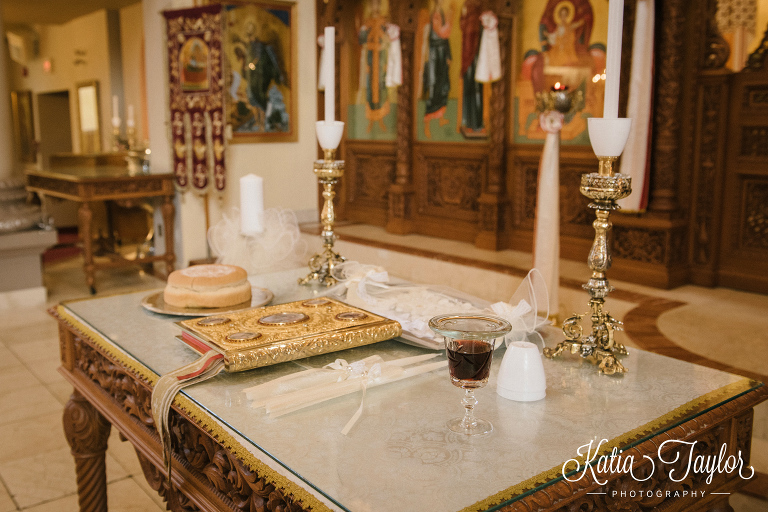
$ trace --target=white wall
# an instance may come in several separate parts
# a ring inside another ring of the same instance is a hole
[[[133,105],[136,135],[136,141],[140,143],[146,138],[146,127],[144,121],[145,110],[143,106],[145,102],[143,93],[144,89],[143,83],[144,79],[143,69],[144,51],[143,40],[144,36],[143,29],[143,13],[141,1],[120,10],[120,30],[122,54],[122,67],[124,102],[123,112],[126,112],[127,105]],[[124,119],[126,114],[122,114]]]
[[[7,76],[9,65],[8,53],[3,20],[2,15],[0,11],[0,181],[7,179],[12,177],[16,166],[14,156],[11,115],[10,97],[8,89],[9,80]]]
[[[24,76],[24,67],[17,63],[11,65],[11,80],[12,88],[18,90],[30,89],[35,97],[38,93],[69,90],[72,119],[73,148],[78,152],[80,145],[78,130],[76,83],[98,79],[100,91],[100,115],[102,142],[103,149],[108,150],[110,146],[111,128],[111,90],[106,11],[100,10],[73,20],[61,25],[41,25],[33,27],[39,36],[40,46],[40,55],[26,65],[26,76]],[[43,64],[46,59],[50,59],[53,65],[50,74],[44,71]],[[38,120],[40,113],[35,104],[36,133],[40,133]],[[85,51],[85,55],[75,55],[77,50]]]
[[[317,148],[314,125],[317,118],[316,99],[316,66],[315,7],[314,0],[297,0],[297,22],[294,28],[297,32],[298,76],[292,78],[292,86],[298,88],[298,142],[286,143],[230,144],[226,157],[228,185],[222,198],[209,198],[209,207],[211,226],[220,220],[223,212],[230,212],[233,207],[239,206],[239,178],[251,172],[264,177],[265,207],[290,208],[303,218],[317,218],[316,179],[312,171],[312,165],[317,156]],[[161,10],[189,6],[191,2],[173,2],[169,0],[143,0],[144,19],[147,102],[150,146],[152,151],[152,172],[171,172],[170,136],[168,126],[167,64],[165,50],[165,24]],[[177,267],[185,267],[190,260],[207,257],[204,199],[193,192],[187,192],[178,198],[177,231]]]

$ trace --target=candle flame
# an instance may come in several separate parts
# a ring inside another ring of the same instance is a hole
[[[560,82],[556,82],[555,87],[556,90],[558,90],[562,87],[561,86]]]

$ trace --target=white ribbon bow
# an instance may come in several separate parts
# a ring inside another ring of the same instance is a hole
[[[369,369],[363,359],[350,364],[344,359],[336,359],[334,362],[324,366],[325,368],[342,371],[345,373],[339,376],[337,382],[349,379],[359,379],[362,390],[361,402],[357,410],[344,427],[341,432],[343,435],[347,435],[351,429],[361,416],[364,408],[364,402],[368,385],[380,378],[382,373],[381,364],[376,362]]]

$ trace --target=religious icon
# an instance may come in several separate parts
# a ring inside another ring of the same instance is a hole
[[[555,0],[550,0],[542,16],[540,23],[541,52],[539,60],[533,70],[531,78],[536,92],[542,92],[546,87],[545,76],[559,76],[566,85],[576,85],[568,82],[576,82],[580,79],[591,79],[592,59],[589,53],[589,39],[591,35],[593,20],[592,8],[588,1],[584,0],[561,0],[555,4]]]
[[[207,90],[209,87],[208,58],[209,52],[208,45],[199,37],[192,37],[185,41],[181,48],[179,55],[180,61],[180,81],[182,90],[187,91],[194,91]]]
[[[461,75],[462,93],[459,97],[462,105],[460,127],[465,136],[485,135],[485,129],[483,117],[483,85],[475,80],[475,76],[477,68],[482,28],[480,19],[482,12],[481,0],[467,0],[463,6],[460,21],[460,26],[462,34]]]
[[[371,6],[370,13],[363,25],[359,30],[359,41],[362,48],[361,57],[361,76],[365,77],[361,89],[365,90],[366,110],[366,118],[369,122],[366,131],[370,132],[374,122],[378,122],[383,132],[387,130],[382,121],[384,116],[389,112],[389,103],[385,81],[386,71],[386,52],[388,40],[387,33],[387,24],[379,9],[379,0],[371,0]]]
[[[420,11],[416,39],[417,63],[418,67],[416,129],[417,139],[423,141],[460,142],[488,139],[490,84],[500,78],[500,67],[497,26],[499,21],[493,11],[484,11],[480,0],[468,0],[456,3],[452,0],[434,0]]]
[[[355,18],[355,29],[358,36],[357,47],[359,54],[357,74],[353,73],[357,80],[352,90],[354,95],[350,103],[349,112],[348,137],[352,139],[383,140],[394,140],[396,136],[396,121],[397,95],[395,88],[402,83],[400,33],[399,27],[389,22],[388,7],[388,0],[368,0],[362,4]]]
[[[447,12],[444,6],[445,0],[435,0],[434,5],[429,18],[426,42],[427,47],[425,68],[422,80],[422,86],[425,103],[425,110],[423,118],[424,133],[427,139],[432,138],[431,131],[432,120],[437,120],[440,127],[451,123],[446,115],[448,99],[451,86],[449,71],[452,61],[452,54],[449,39],[451,32],[454,10],[453,5],[449,6]]]
[[[585,104],[567,116],[561,135],[563,141],[587,145],[586,118],[602,116],[603,75],[605,66],[605,46],[603,42],[607,36],[607,5],[598,2],[594,5],[588,0],[549,0],[541,11],[538,2],[527,0],[524,7],[523,45],[528,49],[522,62],[516,88],[517,117],[515,131],[515,141],[521,143],[544,139],[546,134],[538,124],[538,115],[535,110],[535,94],[549,89],[556,83],[563,84],[573,91],[582,91]],[[603,20],[599,27],[595,27],[595,19]]]
[[[283,140],[295,140],[295,122],[294,93],[292,89],[293,63],[292,5],[244,3],[225,6],[228,31],[224,43],[224,53],[227,59],[228,69],[226,86],[228,99],[226,123],[232,125],[234,142],[253,140],[253,136],[266,136],[266,140],[275,140],[274,135]]]

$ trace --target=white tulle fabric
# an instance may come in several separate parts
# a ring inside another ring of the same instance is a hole
[[[217,263],[236,265],[244,268],[249,275],[261,274],[295,267],[301,263],[301,258],[306,250],[305,243],[301,238],[297,218],[292,210],[284,209],[265,209],[264,214],[264,232],[247,236],[240,233],[240,214],[238,208],[234,208],[231,214],[224,214],[221,220],[208,230],[208,239],[210,248],[217,256]]]
[[[444,287],[391,282],[388,272],[382,267],[350,261],[337,265],[333,273],[340,283],[329,292],[338,296],[349,304],[398,321],[404,329],[403,337],[412,341],[427,340],[438,342],[442,339],[430,329],[428,323],[431,318],[440,314],[457,313],[478,314],[487,312],[508,320],[514,329],[505,337],[506,343],[520,340],[537,341],[543,345],[543,338],[535,331],[547,322],[549,312],[547,287],[538,269],[531,270],[515,292],[509,302],[490,303]]]

